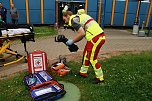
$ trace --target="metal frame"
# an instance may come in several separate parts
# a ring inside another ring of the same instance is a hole
[[[56,0],[56,23],[59,23],[59,19],[58,21],[59,17],[58,15],[59,15],[58,9],[59,11],[58,7],[59,5],[58,6],[59,2],[68,3],[85,3],[85,10],[87,14],[88,10],[88,0],[82,1],[72,1],[74,0],[70,1],[60,0]]]

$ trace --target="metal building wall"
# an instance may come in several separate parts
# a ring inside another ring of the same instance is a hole
[[[10,10],[10,1],[8,0],[1,0],[0,2],[2,2],[2,4],[7,10],[7,22],[10,22],[10,12],[9,14]]]
[[[41,15],[40,4],[40,0],[29,0],[29,8],[30,22],[32,24],[41,24]]]
[[[39,0],[29,0],[29,4],[30,18],[30,23],[35,24],[54,24],[55,22],[55,0],[41,0],[43,1]],[[43,5],[43,8],[41,8],[41,5]],[[43,4],[40,3],[44,2],[43,3]],[[44,17],[43,19],[41,18]]]
[[[16,8],[18,9],[19,13],[19,23],[24,24],[26,24],[26,11],[25,0],[13,0],[13,2]],[[9,13],[9,12],[8,11],[8,13]],[[9,18],[10,20],[10,17]]]
[[[126,26],[132,26],[134,23],[136,16],[137,11],[136,13],[138,6],[138,2],[129,2],[128,5],[127,17],[126,22]],[[139,24],[141,25],[144,20],[146,22],[148,11],[149,3],[142,2],[140,7],[139,16]]]
[[[88,0],[88,14],[91,16],[97,21],[98,13],[98,0]]]
[[[55,23],[56,11],[55,13],[56,10],[55,5],[55,1],[57,0],[44,0],[44,24],[54,24]]]
[[[102,0],[103,4],[103,7],[106,6],[104,14],[105,18],[104,19],[104,25],[107,26],[131,26],[133,25],[136,18],[136,16],[138,5],[138,0],[128,0],[127,10],[126,15],[126,19],[124,19],[125,11],[126,1],[116,0]],[[142,2],[141,5],[139,15],[140,23],[139,21],[140,25],[141,25],[144,20],[146,22],[150,3],[144,2]],[[100,24],[103,25],[103,23]]]
[[[140,20],[139,18],[140,22],[140,26],[144,20],[145,23],[146,22],[148,14],[148,10],[149,10],[150,3],[141,3],[141,8],[140,9],[139,16]]]
[[[26,12],[27,11],[26,6],[26,1],[28,6],[28,12],[27,13],[29,13],[29,22],[31,24],[54,24],[55,22],[55,1],[57,0],[4,0],[0,0],[0,3],[1,1],[3,5],[7,10],[7,22],[10,23],[11,23],[10,14],[10,2],[12,1],[17,9],[18,9],[19,13],[19,24],[26,24],[28,23],[27,18],[28,14],[27,16]],[[41,6],[42,1],[43,1],[44,5],[43,3],[43,8],[41,8],[42,4]],[[43,19],[41,18],[44,17]],[[42,23],[43,22],[45,23]]]
[[[105,27],[106,26],[110,25],[111,18],[112,8],[112,0],[105,0],[104,3],[105,8],[104,17],[105,15],[104,22]]]
[[[127,17],[126,22],[126,26],[132,26],[134,24],[136,12],[138,4],[138,2],[129,2],[128,5]]]
[[[118,1],[120,2],[116,1],[115,9],[114,16],[113,26],[122,26],[123,24],[124,16],[125,6],[125,2],[123,1]]]
[[[90,15],[97,21],[100,19],[100,24],[106,26],[132,26],[134,23],[136,17],[136,13],[138,5],[138,0],[128,0],[128,4],[126,12],[126,18],[124,17],[125,13],[126,1],[114,0],[73,0],[74,1],[81,1],[86,2],[87,8],[87,13]],[[54,24],[56,21],[56,0],[0,0],[0,2],[2,2],[4,7],[6,7],[8,11],[7,16],[7,20],[9,24],[11,22],[9,13],[10,11],[10,2],[12,1],[15,5],[15,6],[19,11],[20,18],[19,19],[19,24],[24,24],[28,23],[35,24]],[[142,2],[141,4],[140,13],[139,11],[140,25],[144,20],[147,24],[148,27],[149,20],[148,19],[151,11],[150,7],[150,3],[148,3]],[[101,1],[102,3],[101,18],[98,18],[100,13],[98,12],[99,10],[99,2]],[[72,0],[61,0],[69,2]],[[28,8],[28,13],[27,11],[27,6]],[[28,17],[27,13],[28,14],[30,15]]]

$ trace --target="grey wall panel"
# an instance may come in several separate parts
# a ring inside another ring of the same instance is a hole
[[[89,14],[97,21],[98,7],[98,0],[88,0],[88,14]]]
[[[97,13],[95,12],[90,12],[92,11],[89,12],[87,13],[97,21]]]
[[[104,21],[105,19],[104,24],[107,26],[109,26],[111,22],[111,13],[105,13],[105,17]]]
[[[133,14],[127,14],[126,25],[127,26],[133,26],[135,19],[135,15]]]
[[[56,0],[44,0],[44,24],[54,24],[55,23],[56,13]]]
[[[114,21],[113,25],[116,26],[122,26],[123,24],[123,20],[124,14],[122,13],[115,13],[114,16],[115,14],[114,19]]]
[[[45,10],[44,13],[44,24],[54,24],[55,22],[55,16],[56,18],[54,11],[55,10]]]
[[[30,23],[33,24],[41,24],[41,11],[40,8],[41,10],[40,5],[40,0],[29,0],[29,9]]]
[[[17,23],[22,24],[26,24],[26,9],[25,0],[13,0],[13,2],[16,9],[17,7],[19,14],[19,22]]]

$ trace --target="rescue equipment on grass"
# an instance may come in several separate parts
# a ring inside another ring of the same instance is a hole
[[[52,63],[51,70],[52,72],[56,72],[59,76],[63,76],[69,73],[70,71],[70,69],[62,63],[54,63],[53,65]]]
[[[42,72],[33,73],[35,74],[30,74],[24,77],[24,83],[28,89],[29,92],[31,96],[34,101],[50,101],[58,99],[62,97],[66,94],[66,91],[64,89],[64,85],[59,83],[55,80],[52,77],[49,73],[45,71],[40,71]]]
[[[70,71],[70,70],[66,64],[66,58],[61,56],[60,54],[59,58],[59,62],[56,62],[51,65],[51,71],[56,73],[60,76],[62,76],[67,75]]]

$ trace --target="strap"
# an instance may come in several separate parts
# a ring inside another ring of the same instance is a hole
[[[92,17],[91,19],[87,20],[87,22],[83,25],[85,26],[90,22],[94,20]]]

